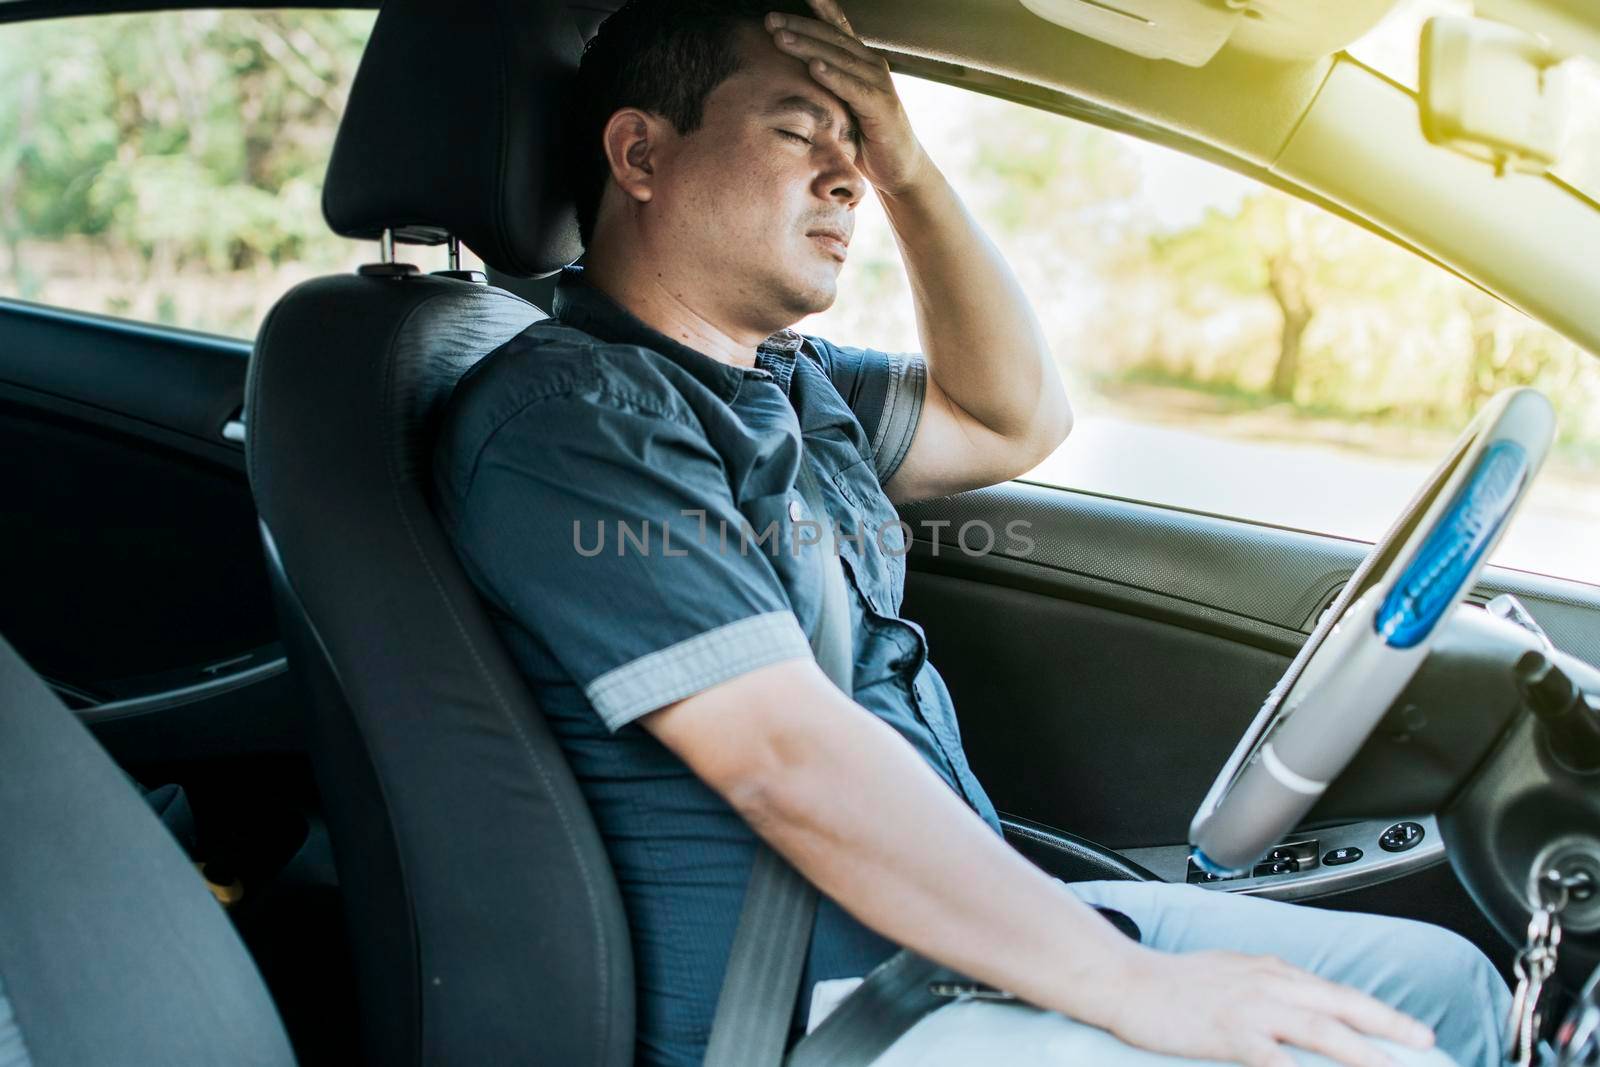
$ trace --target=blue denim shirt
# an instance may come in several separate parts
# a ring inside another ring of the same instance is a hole
[[[448,533],[565,751],[606,842],[629,915],[638,982],[638,1063],[687,1065],[701,1062],[757,840],[736,812],[635,721],[646,713],[766,664],[812,654],[807,636],[820,611],[824,545],[795,484],[799,462],[810,462],[837,531],[852,604],[856,702],[895,729],[998,834],[998,816],[965,760],[950,694],[930,662],[922,628],[900,617],[908,533],[881,488],[906,454],[927,383],[922,356],[845,347],[782,330],[759,348],[753,369],[728,365],[680,344],[645,325],[570,268],[557,289],[554,318],[536,323],[466,372],[447,407],[434,462],[439,505]],[[802,1029],[814,982],[864,974],[897,949],[825,898],[820,902],[794,1023]]]

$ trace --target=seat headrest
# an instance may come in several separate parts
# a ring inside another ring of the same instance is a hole
[[[566,171],[566,100],[582,52],[584,37],[560,0],[385,0],[365,50],[338,131],[323,191],[323,212],[332,230],[348,237],[376,239],[386,227],[401,241],[438,245],[454,235],[496,270],[518,277],[545,275],[575,260],[582,251]]]

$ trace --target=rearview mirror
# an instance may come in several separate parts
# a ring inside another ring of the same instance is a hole
[[[1561,66],[1566,57],[1555,51],[1545,38],[1508,25],[1475,18],[1440,16],[1426,22],[1421,39],[1419,102],[1424,134],[1431,143],[1447,146],[1494,165],[1498,174],[1508,169],[1536,173],[1546,172],[1559,161],[1571,122],[1570,105]]]

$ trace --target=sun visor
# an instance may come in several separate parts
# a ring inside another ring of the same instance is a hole
[[[1302,0],[1019,0],[1028,10],[1051,22],[1085,36],[1144,58],[1168,60],[1191,67],[1205,66],[1224,46],[1281,60],[1300,61],[1326,57],[1360,37],[1393,6],[1393,0],[1343,0],[1339,3],[1307,3]]]
[[[1243,17],[1246,3],[1212,2],[1205,0],[1021,0],[1024,6],[1044,19],[1144,58],[1166,59],[1190,66],[1201,67],[1221,49]]]

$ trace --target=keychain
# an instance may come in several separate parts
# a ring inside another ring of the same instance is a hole
[[[1514,971],[1517,981],[1508,1023],[1512,1041],[1507,1060],[1518,1067],[1532,1067],[1540,1030],[1539,1003],[1546,983],[1555,971],[1562,932],[1559,917],[1568,905],[1573,890],[1591,886],[1592,878],[1584,872],[1564,877],[1558,870],[1550,869],[1540,876],[1537,882],[1539,905],[1531,916],[1524,948],[1519,951],[1514,964]]]

